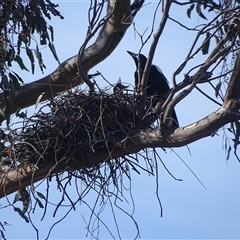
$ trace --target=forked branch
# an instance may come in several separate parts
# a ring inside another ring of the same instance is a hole
[[[111,17],[107,19],[103,25],[95,42],[84,51],[82,58],[82,71],[85,73],[94,66],[108,57],[120,42],[126,31],[131,24],[132,20],[130,0],[109,0],[107,7],[107,14],[112,12]],[[22,86],[19,90],[15,92],[15,99],[14,103],[11,107],[11,113],[14,113],[17,109],[27,107],[35,104],[37,99],[40,94],[45,93],[41,100],[41,102],[59,93],[83,83],[83,79],[79,77],[77,63],[78,55],[76,55],[66,60],[51,74],[29,84]],[[4,102],[4,95],[0,93],[0,101]],[[0,116],[0,120],[6,119],[5,116]]]
[[[118,146],[113,148],[110,155],[108,149],[104,149],[90,156],[84,161],[68,161],[67,170],[75,170],[95,166],[103,162],[109,161],[116,158],[123,157],[129,154],[136,153],[145,148],[168,147],[180,147],[205,137],[216,131],[227,123],[236,121],[239,117],[238,106],[238,94],[240,90],[239,82],[240,76],[240,53],[239,53],[235,62],[235,66],[228,87],[225,100],[222,107],[201,120],[187,126],[176,129],[175,131],[168,129],[164,132],[159,131],[159,129],[145,130],[137,130],[132,132],[127,139],[121,142]],[[64,161],[57,164],[51,161],[42,163],[41,166],[32,165],[7,172],[1,175],[0,176],[0,198],[12,193],[20,188],[25,187],[49,176],[55,173],[59,173],[65,171],[66,167],[66,163]]]

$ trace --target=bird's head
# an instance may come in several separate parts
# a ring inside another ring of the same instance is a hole
[[[142,72],[146,64],[147,60],[147,59],[143,54],[139,54],[133,53],[129,51],[126,52],[134,59],[134,61],[137,69],[138,67],[138,60],[140,60],[140,67],[142,70]]]
[[[114,85],[113,91],[115,95],[118,94],[118,95],[123,93],[123,90],[129,87],[127,84],[127,86],[122,84],[120,78],[115,86]]]

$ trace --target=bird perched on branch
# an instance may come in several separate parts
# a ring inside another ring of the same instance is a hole
[[[163,95],[169,91],[170,89],[168,82],[166,78],[160,68],[155,65],[151,65],[149,76],[147,81],[146,94],[147,97],[151,96],[155,96],[155,101],[153,101],[153,108],[162,97],[163,99]],[[147,59],[143,54],[139,54],[139,58],[138,59],[138,54],[133,53],[129,51],[127,51],[131,56],[134,60],[136,66],[136,70],[134,74],[135,80],[135,86],[137,87],[139,82],[138,75],[138,69],[140,73],[140,78],[142,78],[143,73],[147,60]],[[177,128],[180,126],[179,125],[175,110],[173,108],[172,115],[171,127]],[[140,61],[140,65],[139,63],[138,61]]]

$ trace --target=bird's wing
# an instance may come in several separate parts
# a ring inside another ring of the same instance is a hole
[[[163,78],[165,79],[168,84],[169,84],[169,82],[163,73],[163,72],[158,66],[153,64],[152,67],[155,67],[158,72],[162,74]]]

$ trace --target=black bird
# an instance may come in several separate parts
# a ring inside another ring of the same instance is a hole
[[[160,68],[155,65],[151,65],[149,76],[147,81],[147,85],[146,92],[147,97],[152,96],[154,95],[156,100],[153,104],[156,105],[156,104],[163,96],[166,93],[170,90],[170,88],[167,80]],[[133,53],[129,51],[127,51],[131,56],[134,60],[136,66],[136,70],[134,74],[135,80],[135,85],[137,88],[139,82],[138,75],[138,64],[139,66],[140,77],[142,78],[143,73],[147,60],[147,59],[143,54],[139,54],[139,56],[140,66],[138,63],[138,54]],[[172,114],[172,118],[173,120],[171,126],[175,128],[179,128],[179,125],[175,110],[173,108]]]
[[[115,95],[122,95],[123,94],[123,90],[129,87],[128,85],[126,86],[121,83],[121,79],[120,78],[115,86],[114,85],[113,91]]]

